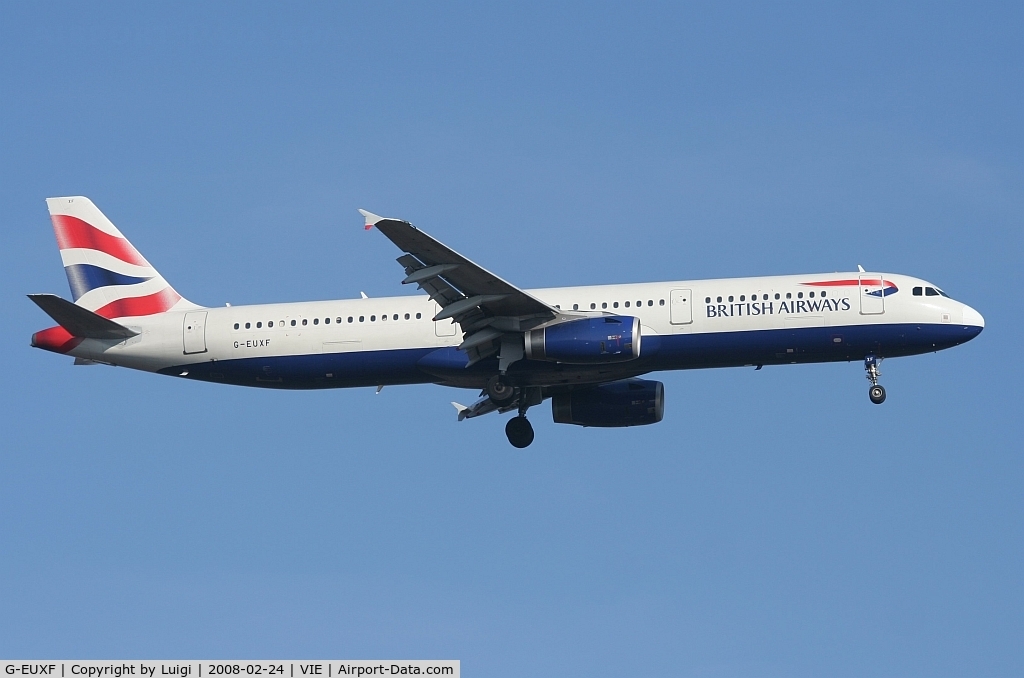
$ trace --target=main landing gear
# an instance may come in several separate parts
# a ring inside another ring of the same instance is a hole
[[[882,359],[869,354],[865,359],[866,378],[872,383],[869,389],[869,398],[873,404],[882,404],[886,398],[885,388],[878,384],[878,379],[881,375],[878,366]]]
[[[520,449],[528,447],[533,441],[535,436],[533,428],[524,413],[511,418],[506,424],[505,431],[509,441],[513,446]]]
[[[518,415],[509,420],[506,425],[505,431],[509,441],[514,447],[522,449],[527,447],[534,441],[535,435],[532,425],[526,418],[527,409],[532,405],[540,403],[543,399],[540,387],[522,387],[517,389],[505,375],[497,374],[490,378],[485,387],[486,394],[495,406],[500,409],[505,408],[511,409],[518,398]]]
[[[515,398],[515,389],[511,383],[504,375],[496,374],[489,379],[485,388],[486,394],[495,405],[502,407],[510,404]]]

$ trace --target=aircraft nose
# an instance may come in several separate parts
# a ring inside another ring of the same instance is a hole
[[[964,305],[963,310],[963,324],[970,326],[977,327],[979,332],[985,327],[985,322],[983,316],[977,311],[971,307]]]

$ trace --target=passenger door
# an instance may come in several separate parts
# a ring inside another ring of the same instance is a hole
[[[205,329],[207,315],[207,311],[186,312],[183,327],[183,342],[184,354],[192,354],[206,352]]]
[[[859,279],[860,313],[863,315],[884,314],[884,283],[881,276],[861,275]]]

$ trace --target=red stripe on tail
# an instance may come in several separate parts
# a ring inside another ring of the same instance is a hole
[[[165,312],[177,303],[182,297],[169,287],[161,291],[150,295],[139,297],[132,297],[116,300],[96,310],[95,313],[108,319],[113,318],[150,315]]]
[[[149,264],[135,248],[125,239],[110,235],[98,229],[86,222],[76,217],[65,215],[52,215],[51,218],[60,250],[75,248],[90,249],[101,251],[125,262],[140,266],[149,266]]]

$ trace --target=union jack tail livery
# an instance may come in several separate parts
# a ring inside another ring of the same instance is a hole
[[[197,307],[181,297],[121,233],[107,217],[86,196],[49,198],[46,202],[75,304],[108,319],[153,315],[172,310],[183,310]]]

